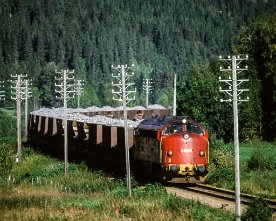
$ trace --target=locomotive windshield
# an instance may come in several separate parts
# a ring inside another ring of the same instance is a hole
[[[197,125],[193,123],[188,123],[182,124],[182,122],[174,122],[168,126],[163,132],[163,135],[167,135],[178,132],[186,131],[199,134],[199,135],[203,136],[204,134],[203,130]]]
[[[181,132],[182,130],[182,123],[180,122],[175,122],[171,124],[164,130],[163,134],[166,135],[171,134],[177,132]]]
[[[192,123],[187,123],[186,129],[187,127],[187,131],[191,132],[196,133],[202,136],[204,135],[204,133],[202,129],[203,128],[201,128],[198,126]]]

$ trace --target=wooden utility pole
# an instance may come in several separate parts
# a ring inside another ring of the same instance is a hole
[[[174,86],[173,101],[173,116],[176,116],[176,88],[177,76],[175,73],[174,78]]]
[[[118,70],[118,72],[117,76],[112,74],[112,77],[116,78],[118,82],[119,83],[115,84],[112,82],[112,86],[115,86],[119,88],[119,91],[114,91],[112,88],[112,93],[120,97],[113,97],[113,100],[117,100],[123,103],[124,121],[124,134],[125,148],[126,166],[127,186],[128,192],[128,196],[131,197],[131,187],[130,166],[129,151],[128,138],[128,130],[127,115],[127,111],[126,106],[129,101],[134,100],[135,100],[135,95],[132,99],[128,96],[132,93],[136,93],[136,89],[133,91],[127,91],[127,89],[131,86],[135,84],[133,83],[126,83],[129,77],[134,76],[134,73],[129,74],[125,71],[131,67],[127,67],[127,65],[118,65],[117,67],[113,68],[113,64],[111,68]]]
[[[21,79],[27,77],[27,75],[11,75],[12,78],[16,78],[17,79],[10,82],[15,83],[15,86],[11,86],[12,89],[15,89],[15,97],[11,96],[11,100],[12,99],[16,100],[16,104],[17,122],[17,148],[16,163],[21,162],[22,158],[22,147],[21,128],[21,100],[24,99],[24,91],[25,93],[24,86],[24,81]]]
[[[28,98],[32,97],[31,96],[31,92],[29,90],[29,80],[26,80],[24,81],[25,85],[25,91],[24,95],[25,103],[25,128],[24,132],[25,132],[24,136],[24,140],[27,141],[28,131]]]
[[[149,105],[149,94],[152,90],[153,89],[152,82],[153,84],[152,79],[150,79],[146,78],[143,85],[143,88],[146,93],[146,107],[150,106]]]
[[[55,83],[56,91],[56,93],[59,93],[63,99],[63,106],[64,104],[63,111],[63,115],[64,135],[64,173],[65,177],[67,175],[68,167],[68,134],[67,129],[68,131],[67,118],[67,100],[71,98],[74,98],[75,91],[70,89],[75,87],[74,82],[73,84],[71,83],[70,85],[70,81],[74,81],[74,77],[69,77],[69,75],[74,73],[74,69],[73,71],[66,70],[62,70],[60,71],[55,71],[55,73],[61,76],[59,78],[55,77],[56,82],[57,81],[61,83]]]
[[[226,100],[221,99],[221,102],[232,102],[233,108],[234,130],[234,150],[235,172],[235,203],[236,217],[236,221],[240,221],[241,217],[240,194],[240,171],[239,148],[239,138],[238,115],[238,104],[244,101],[248,101],[250,98],[245,99],[241,99],[239,95],[246,91],[249,91],[249,89],[241,89],[237,87],[241,84],[249,79],[245,79],[239,80],[237,78],[237,74],[243,71],[248,69],[246,65],[245,68],[240,68],[239,65],[243,60],[248,60],[248,55],[244,58],[238,55],[238,56],[233,55],[231,58],[229,55],[227,59],[222,59],[220,56],[220,60],[224,61],[228,64],[227,68],[220,67],[220,71],[230,72],[232,75],[232,80],[229,75],[229,79],[225,80],[219,79],[220,82],[225,82],[228,86],[227,90],[220,87],[220,92],[226,92],[231,98]]]
[[[79,109],[80,105],[80,97],[83,93],[83,87],[84,83],[83,85],[84,80],[75,80],[77,81],[75,89],[76,90],[77,100],[77,106]]]

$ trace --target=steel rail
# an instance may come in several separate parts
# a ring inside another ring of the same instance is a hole
[[[235,191],[222,188],[215,187],[210,185],[202,184],[195,184],[197,185],[190,186],[186,186],[174,185],[174,187],[179,189],[183,189],[197,193],[203,194],[205,195],[214,197],[230,201],[235,202]],[[252,203],[258,196],[247,194],[241,193],[240,198],[241,196],[241,203],[244,205],[248,205]],[[264,200],[273,211],[276,212],[276,200],[272,199],[264,198]]]

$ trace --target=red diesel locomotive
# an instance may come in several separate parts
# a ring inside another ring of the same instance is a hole
[[[128,119],[128,145],[130,152],[130,162],[133,173],[138,179],[143,177],[169,181],[183,183],[190,183],[203,182],[208,173],[209,154],[208,143],[208,133],[204,127],[196,122],[187,117],[176,117],[165,115],[154,117],[150,117],[155,111],[150,109],[149,112],[145,111],[143,115],[149,117],[143,120],[137,119],[134,121]],[[68,149],[69,161],[74,161],[78,162],[83,161],[87,162],[90,166],[101,169],[107,169],[111,168],[114,172],[125,173],[125,155],[124,128],[122,122],[115,118],[105,117],[104,114],[100,116],[96,114],[90,117],[86,115],[77,113],[72,110],[67,117]],[[39,149],[43,152],[63,159],[64,151],[64,130],[62,110],[58,109],[42,109],[31,113],[29,126],[28,141],[31,146]]]
[[[142,121],[137,127],[135,131],[135,146],[134,150],[135,172],[145,174],[152,177],[154,175],[171,182],[178,182],[191,183],[204,182],[208,172],[209,154],[208,132],[204,127],[195,121],[185,117],[161,116],[156,118],[149,118]]]

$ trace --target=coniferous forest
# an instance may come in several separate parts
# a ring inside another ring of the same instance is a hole
[[[226,95],[219,92],[220,61],[219,55],[226,56],[230,54],[249,54],[248,63],[249,69],[239,77],[251,79],[243,87],[251,89],[246,95],[250,97],[250,101],[239,105],[240,131],[241,139],[262,138],[268,140],[276,140],[276,2],[272,0],[205,0],[201,1],[183,0],[64,0],[1,0],[0,5],[0,81],[5,81],[6,101],[1,101],[0,106],[5,108],[14,107],[15,103],[11,98],[9,81],[14,74],[28,75],[28,79],[32,79],[32,109],[41,106],[51,107],[55,105],[55,70],[66,69],[75,70],[74,78],[85,80],[84,95],[81,99],[81,106],[119,106],[112,98],[111,87],[111,65],[134,64],[134,80],[137,91],[136,98],[130,105],[145,105],[145,95],[143,91],[143,79],[148,78],[152,79],[154,89],[150,96],[150,104],[158,103],[166,106],[172,106],[173,78],[177,73],[177,111],[179,115],[188,115],[205,124],[215,137],[228,141],[233,138],[232,107],[219,101]],[[76,100],[71,100],[68,107],[76,107]]]

